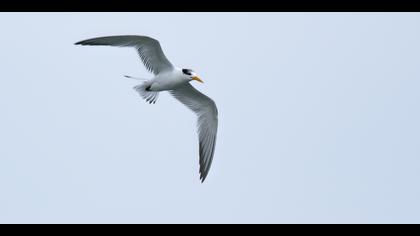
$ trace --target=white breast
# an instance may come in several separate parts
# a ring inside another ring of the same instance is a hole
[[[178,87],[187,83],[188,83],[188,81],[184,79],[184,77],[176,70],[174,70],[169,72],[156,75],[152,80],[152,84],[150,89],[154,91],[159,91],[172,90]]]

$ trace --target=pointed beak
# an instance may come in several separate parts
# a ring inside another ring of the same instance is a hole
[[[191,78],[193,79],[191,80],[195,80],[201,83],[204,83],[199,77],[195,76]]]

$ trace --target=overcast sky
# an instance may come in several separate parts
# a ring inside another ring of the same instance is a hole
[[[420,111],[420,14],[416,13],[0,13],[0,63],[0,223],[420,223]],[[132,88],[139,82],[123,78],[124,74],[142,77],[152,77],[141,64],[134,49],[124,48],[74,46],[74,42],[93,37],[120,34],[148,35],[159,40],[168,58],[177,66],[195,70],[206,83],[192,83],[195,87],[215,100],[219,110],[219,129],[214,161],[207,180],[201,185],[198,172],[198,147],[194,114],[165,92],[153,106],[145,103]]]

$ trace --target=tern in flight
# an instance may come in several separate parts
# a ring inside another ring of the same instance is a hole
[[[149,71],[154,74],[153,78],[146,80],[141,84],[134,87],[141,97],[150,103],[155,103],[160,92],[167,91],[175,98],[194,112],[198,118],[197,124],[199,143],[199,162],[200,166],[199,170],[201,183],[205,181],[211,166],[215,148],[218,123],[218,111],[215,103],[212,99],[195,89],[190,83],[193,80],[203,83],[203,82],[192,69],[183,69],[175,67],[166,57],[163,52],[159,42],[155,39],[145,36],[126,35],[124,36],[113,36],[93,38],[82,41],[76,43],[76,45],[96,45],[126,47],[132,47],[136,49],[142,62]],[[125,77],[132,78],[130,75]]]

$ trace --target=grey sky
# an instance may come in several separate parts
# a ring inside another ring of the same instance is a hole
[[[420,114],[419,110],[420,88],[420,14],[414,13],[1,13],[0,69],[0,223],[420,223]],[[213,166],[205,183],[199,183],[197,139],[194,114],[167,94],[162,94],[155,105],[146,104],[131,88],[137,84],[121,75],[149,76],[133,49],[123,48],[74,46],[75,42],[92,37],[136,33],[159,39],[168,58],[177,66],[195,69],[206,83],[193,85],[215,100],[219,110],[219,130]]]

